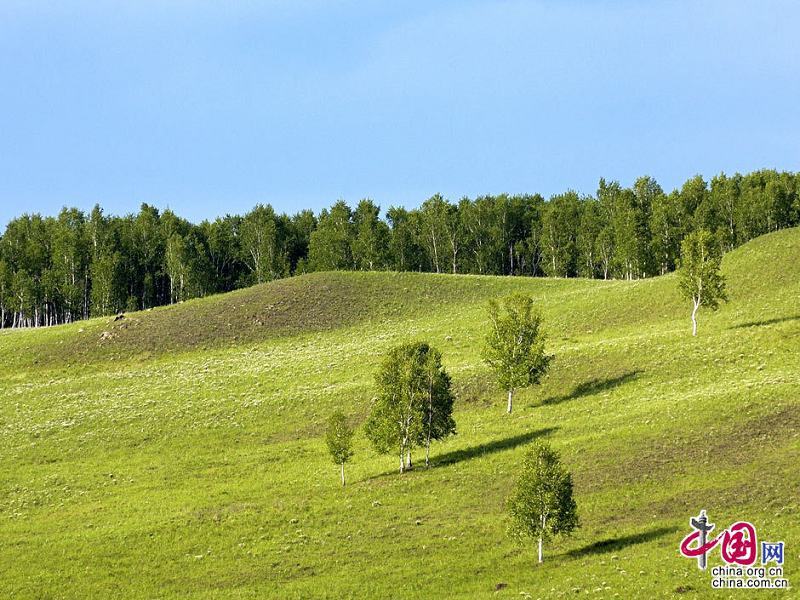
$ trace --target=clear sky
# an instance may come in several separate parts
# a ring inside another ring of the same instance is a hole
[[[546,195],[570,189],[593,194],[600,176],[627,184],[646,173],[670,189],[692,175],[770,168],[800,170],[800,1],[576,1],[317,1],[313,0],[72,2],[68,1],[0,0],[0,224],[24,212],[56,213],[63,204],[88,209],[98,201],[111,213],[135,212],[142,201],[169,208],[194,221],[247,210],[260,201],[287,213],[370,196],[385,208],[394,203],[413,207],[437,191],[452,199],[484,193],[540,192]]]

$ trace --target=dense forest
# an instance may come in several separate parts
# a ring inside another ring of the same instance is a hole
[[[362,199],[354,209],[341,200],[316,215],[307,209],[292,216],[276,213],[271,206],[257,205],[249,213],[193,224],[172,213],[144,204],[136,215],[106,216],[98,205],[88,214],[65,207],[57,217],[25,215],[11,221],[0,239],[0,327],[42,326],[177,302],[310,271],[341,270],[391,270],[482,274],[635,279],[666,273],[675,269],[682,238],[700,227],[711,232],[723,250],[728,250],[757,236],[800,223],[800,174],[763,170],[744,175],[717,175],[709,183],[699,176],[687,180],[681,188],[666,194],[654,179],[642,176],[629,188],[601,179],[596,195],[583,197],[571,191],[545,199],[540,195],[502,195],[460,199],[456,204],[436,194],[414,210],[391,206],[383,218],[376,203]]]

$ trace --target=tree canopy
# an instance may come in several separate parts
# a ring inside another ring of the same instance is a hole
[[[523,541],[528,538],[538,539],[538,561],[543,563],[543,544],[554,536],[568,534],[578,526],[577,506],[573,496],[573,486],[571,474],[561,465],[558,453],[545,443],[536,443],[524,456],[516,487],[508,502],[511,519],[511,534]]]
[[[714,238],[708,231],[701,229],[687,236],[682,242],[679,275],[679,286],[684,297],[691,300],[693,307],[691,316],[693,327],[693,335],[697,336],[697,313],[700,307],[704,306],[712,310],[717,310],[720,302],[728,300],[724,276],[721,273],[721,266],[722,254],[718,244],[714,243]]]
[[[345,475],[344,466],[353,456],[352,440],[354,431],[348,424],[345,415],[338,411],[332,414],[328,421],[325,438],[328,450],[333,462],[341,467],[341,476],[342,486],[345,486]]]
[[[231,290],[291,275],[324,270],[394,270],[481,274],[635,279],[668,273],[676,268],[683,240],[694,231],[707,230],[720,253],[765,233],[800,224],[800,174],[765,170],[744,174],[720,174],[707,181],[696,175],[677,189],[666,193],[651,176],[638,178],[630,188],[601,179],[595,194],[585,197],[571,191],[544,199],[540,194],[488,195],[451,201],[436,193],[414,210],[390,205],[383,218],[380,206],[366,198],[353,209],[342,199],[317,215],[307,209],[294,215],[279,214],[269,205],[257,205],[245,215],[229,215],[194,225],[171,211],[143,204],[137,214],[109,216],[98,206],[88,213],[67,207],[54,217],[28,213],[9,222],[0,240],[0,327],[49,325],[128,310],[138,310]]]
[[[498,383],[508,394],[507,412],[512,413],[513,395],[516,390],[540,383],[541,378],[546,374],[554,357],[546,354],[544,346],[545,338],[541,328],[542,317],[535,309],[533,298],[522,294],[512,294],[499,302],[493,299],[489,303],[489,327],[483,352],[484,359],[494,371]]]
[[[376,376],[377,396],[374,400],[365,428],[367,437],[379,453],[398,452],[400,473],[412,467],[412,450],[420,444],[426,448],[426,465],[429,461],[429,450],[431,441],[438,440],[455,433],[455,422],[452,415],[454,398],[450,386],[450,378],[442,366],[440,353],[425,342],[404,343],[391,349],[386,355]]]

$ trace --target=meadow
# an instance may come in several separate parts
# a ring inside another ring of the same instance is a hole
[[[800,229],[789,229],[758,238],[726,255],[723,264],[731,300],[716,313],[701,312],[698,338],[691,337],[690,304],[680,298],[675,274],[635,282],[395,273],[315,273],[167,307],[40,330],[3,331],[0,340],[0,598],[383,598],[740,597],[735,591],[711,592],[709,576],[677,552],[690,518],[704,508],[720,529],[739,519],[754,522],[762,540],[786,541],[786,578],[800,586],[800,412]],[[457,435],[432,446],[432,467],[397,475],[394,456],[375,455],[359,431],[345,489],[325,450],[323,436],[326,417],[339,408],[358,426],[368,414],[377,364],[388,347],[405,340],[427,340],[441,351],[456,392]],[[508,536],[506,504],[523,451],[533,439],[551,442],[573,474],[581,528],[545,548],[545,564],[537,566],[534,544],[519,546]],[[515,291],[533,295],[542,311],[554,367],[541,386],[518,393],[511,416],[480,355],[488,300]],[[789,597],[785,592],[758,591],[758,597]],[[709,564],[722,564],[716,551]]]

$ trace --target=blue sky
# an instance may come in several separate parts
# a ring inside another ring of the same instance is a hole
[[[600,176],[627,184],[647,173],[670,189],[692,175],[770,168],[797,170],[800,157],[800,3],[789,1],[528,1],[380,2],[280,0],[257,2],[151,1],[111,2],[48,2],[1,0],[0,5],[0,224],[23,212],[56,213],[64,204],[88,209],[98,201],[111,213],[135,212],[142,201],[169,208],[194,221],[247,210],[260,201],[287,213],[370,196],[385,208],[392,204],[414,206],[437,191],[453,199],[485,193],[539,192],[548,195],[570,188],[592,194]]]

